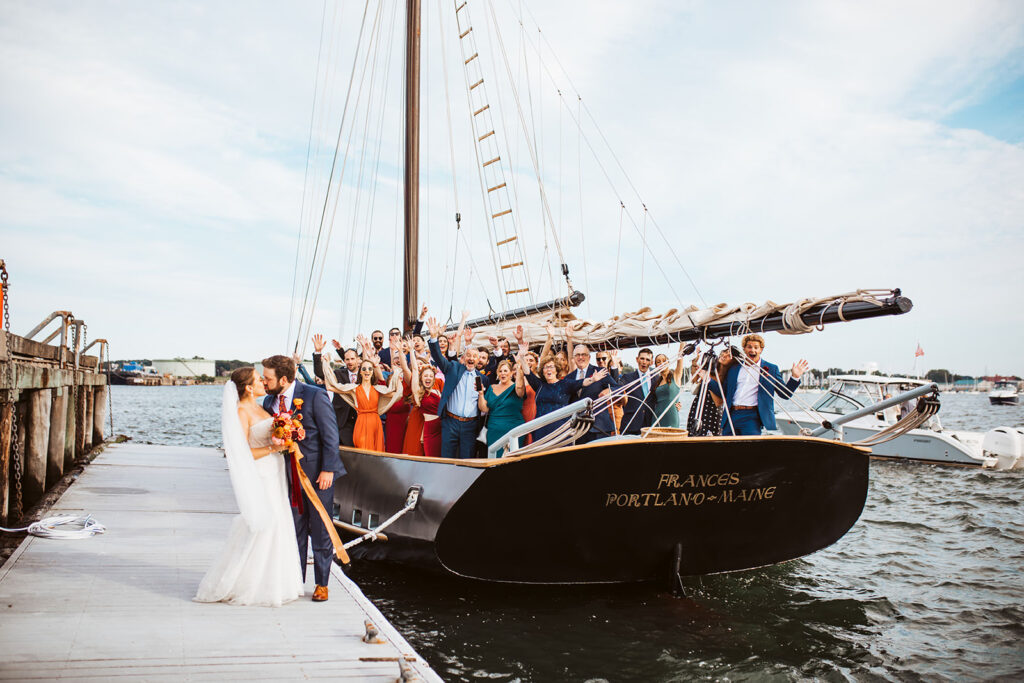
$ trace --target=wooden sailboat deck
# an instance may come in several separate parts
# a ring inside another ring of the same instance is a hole
[[[400,661],[406,663],[408,680],[441,680],[336,565],[327,603],[311,603],[312,567],[307,573],[306,597],[277,609],[194,603],[191,599],[200,580],[223,542],[236,507],[222,455],[215,449],[126,444],[108,447],[68,490],[47,515],[92,513],[108,532],[82,541],[28,537],[0,570],[0,679],[114,678],[123,677],[165,680],[328,678],[367,681],[394,681],[400,678]],[[373,622],[387,642],[379,644],[362,643],[365,619]]]

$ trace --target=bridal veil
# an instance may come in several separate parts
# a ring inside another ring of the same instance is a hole
[[[246,435],[238,416],[239,403],[237,389],[234,382],[228,381],[225,386],[223,395],[221,423],[224,449],[229,469],[230,478],[238,507],[241,515],[252,531],[264,530],[270,523],[270,515],[265,505],[261,502],[264,497],[263,489]]]

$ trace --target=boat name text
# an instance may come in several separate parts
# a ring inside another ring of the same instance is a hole
[[[661,474],[656,491],[641,493],[623,493],[611,492],[606,494],[605,507],[663,507],[667,506],[680,507],[698,506],[708,503],[731,503],[770,500],[774,498],[777,486],[746,488],[740,486],[740,475],[736,472],[706,474]],[[661,489],[692,489],[688,491],[667,491]]]

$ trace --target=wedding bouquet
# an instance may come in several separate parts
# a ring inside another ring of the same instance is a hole
[[[301,423],[302,417],[300,411],[304,400],[296,398],[293,402],[292,410],[279,412],[274,417],[271,434],[273,443],[278,446],[291,447],[304,438],[305,432]]]

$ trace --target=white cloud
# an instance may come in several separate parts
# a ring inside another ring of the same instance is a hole
[[[1016,3],[608,3],[540,3],[532,10],[634,182],[709,302],[796,298],[866,287],[901,286],[917,305],[908,317],[842,326],[814,336],[771,340],[771,356],[780,360],[806,354],[818,366],[858,367],[868,359],[888,370],[907,370],[920,339],[928,366],[1024,373],[1012,342],[1021,338],[1020,283],[990,275],[1018,270],[1024,230],[1024,149],[975,130],[951,130],[940,121],[1024,72],[1024,20]],[[3,251],[15,279],[15,322],[26,328],[54,308],[71,307],[126,355],[254,357],[282,346],[286,328],[321,8],[251,5],[245,13],[228,4],[8,4],[0,15],[0,223]],[[661,309],[678,304],[647,255],[642,267],[638,239],[628,220],[618,252],[620,206],[585,149],[583,154],[585,247],[580,244],[574,100],[547,47],[543,55],[567,97],[563,110],[534,56],[522,63],[521,41],[537,38],[528,20],[525,37],[510,28],[503,36],[518,78],[544,90],[523,103],[540,146],[546,185],[576,286],[585,287],[595,317],[640,304],[639,283],[643,266],[644,302]],[[370,123],[382,123],[381,173],[372,214],[365,187],[354,227],[355,196],[343,195],[314,327],[333,335],[392,323],[402,296],[393,271],[398,214],[395,168],[401,144],[399,48],[393,48],[388,113]],[[437,308],[448,307],[453,247],[447,132],[437,35],[428,33],[425,69],[423,290]],[[480,276],[465,275],[453,307],[485,308],[484,288],[495,289],[479,187],[468,139],[465,88],[450,18],[446,22],[463,233]],[[503,155],[515,164],[516,213],[536,281],[548,281],[535,179],[524,148],[498,53],[490,53],[486,75],[513,139]],[[361,8],[351,3],[328,8],[330,46],[321,59],[333,85],[314,128],[319,158],[311,182],[321,188],[325,182]],[[684,304],[696,297],[648,222],[653,249]],[[638,202],[607,153],[602,160],[638,224],[643,224]],[[476,5],[472,17],[486,46],[486,5]],[[996,342],[980,353],[966,350],[980,330]],[[437,26],[436,5],[427,2],[426,31]],[[358,184],[356,155],[345,174],[348,187]],[[362,119],[358,118],[353,155],[363,148]],[[494,3],[499,16],[508,16],[519,3]],[[307,199],[307,215],[318,214],[322,196]],[[369,128],[367,170],[378,149]],[[584,132],[599,147],[601,138],[588,122]]]

